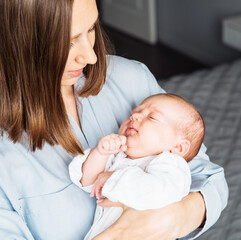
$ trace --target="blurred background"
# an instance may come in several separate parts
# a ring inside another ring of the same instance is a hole
[[[240,0],[198,0],[200,1],[187,0],[97,0],[100,13],[100,18],[103,26],[114,44],[116,50],[116,54],[130,59],[134,59],[142,62],[146,64],[157,79],[165,79],[181,73],[189,73],[199,69],[207,68],[215,66],[219,64],[233,61],[241,57],[239,50],[230,44],[224,42],[224,24],[225,20],[241,15],[241,5]]]

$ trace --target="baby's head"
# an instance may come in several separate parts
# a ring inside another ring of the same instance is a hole
[[[147,98],[138,106],[133,111],[129,119],[128,119],[120,126],[119,134],[127,137],[127,149],[126,154],[132,159],[153,155],[157,155],[166,150],[183,157],[188,161],[192,160],[194,156],[198,153],[204,137],[204,133],[205,129],[202,117],[198,111],[188,102],[179,96],[172,94],[158,94]]]

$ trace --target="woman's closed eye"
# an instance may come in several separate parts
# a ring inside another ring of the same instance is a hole
[[[75,40],[74,38],[70,44],[70,49],[75,47],[78,43],[79,39],[77,37]]]
[[[75,46],[75,42],[71,42],[70,44],[70,48],[73,48]]]
[[[94,24],[93,27],[90,28],[88,32],[90,33],[95,31],[96,27],[96,24]]]
[[[78,38],[75,39],[75,40],[70,43],[70,48],[76,47],[75,46],[78,42]],[[88,31],[88,33],[92,33],[95,32],[96,26],[96,24],[94,24]]]

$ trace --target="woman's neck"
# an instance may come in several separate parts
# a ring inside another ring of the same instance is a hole
[[[70,98],[68,97],[73,97],[74,95],[74,90],[73,85],[63,85],[62,84],[61,89],[62,96],[64,100]]]
[[[65,105],[66,111],[66,112],[72,116],[72,117],[76,122],[79,126],[80,128],[81,126],[80,121],[77,109],[76,100],[74,95],[74,91],[73,86],[62,86],[61,89],[62,97]]]

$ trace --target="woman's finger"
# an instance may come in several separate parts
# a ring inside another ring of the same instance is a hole
[[[90,194],[91,197],[94,197],[96,194],[96,186],[97,180],[96,180],[93,186],[92,190]]]
[[[95,195],[95,189],[93,185],[93,188],[90,194],[90,197],[94,197]]]
[[[127,145],[122,145],[120,149],[121,151],[125,152],[127,149]]]
[[[97,189],[96,190],[96,194],[98,199],[102,198],[101,197],[101,193],[102,189],[101,185],[98,185]]]
[[[109,198],[105,198],[103,199],[99,200],[101,201],[97,201],[97,204],[102,207],[122,207],[124,209],[125,207],[122,203],[118,202],[113,202],[108,199]]]
[[[97,199],[100,199],[101,197],[101,187],[100,180],[98,180],[95,185],[95,192]]]

